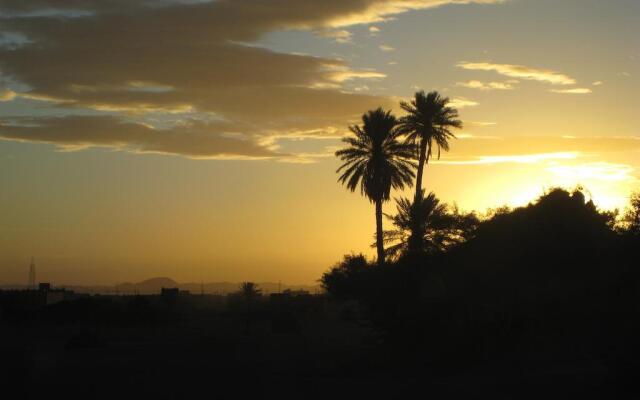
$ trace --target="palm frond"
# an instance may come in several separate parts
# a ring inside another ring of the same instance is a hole
[[[362,117],[362,124],[348,127],[353,135],[342,139],[347,146],[335,152],[336,157],[345,162],[335,171],[341,174],[337,180],[353,192],[359,186],[362,194],[372,201],[378,199],[385,200],[389,198],[391,189],[401,189],[413,183],[415,163],[411,160],[415,159],[415,146],[408,142],[403,143],[398,140],[402,133],[396,129],[398,121],[390,112],[380,108],[367,112]]]
[[[384,243],[388,245],[389,257],[396,258],[409,251],[409,241],[412,236],[420,239],[416,250],[427,254],[445,251],[454,246],[459,244],[472,237],[479,222],[478,217],[472,213],[467,214],[461,213],[457,207],[450,207],[439,200],[433,192],[425,196],[423,190],[416,199],[396,198],[396,215],[385,215],[394,226],[393,230],[384,231]]]

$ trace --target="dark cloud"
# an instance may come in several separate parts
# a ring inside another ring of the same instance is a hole
[[[142,8],[154,8],[165,7],[173,5],[202,3],[202,0],[98,0],[94,1],[88,0],[0,0],[0,15],[7,17],[28,17],[60,15],[64,15],[64,13],[56,13],[53,11],[81,11],[93,13],[116,12],[120,13]]]
[[[239,157],[256,158],[278,158],[287,157],[287,154],[277,153],[257,144],[254,140],[233,137],[225,133],[230,127],[225,124],[195,122],[164,129],[156,129],[142,123],[124,122],[118,118],[109,116],[70,116],[57,118],[25,118],[0,120],[0,138],[12,140],[48,143],[63,147],[74,148],[101,146],[113,147],[143,153],[179,154],[195,158],[235,158]]]
[[[5,17],[0,31],[20,34],[27,39],[22,45],[0,48],[0,71],[5,78],[29,86],[18,97],[49,102],[50,105],[119,113],[123,116],[150,112],[173,113],[184,112],[214,114],[236,127],[243,126],[247,135],[281,134],[290,130],[321,129],[347,125],[370,107],[393,105],[389,98],[347,93],[339,89],[340,85],[350,79],[377,79],[385,76],[374,71],[354,71],[342,60],[275,52],[248,45],[270,31],[293,29],[316,29],[370,21],[411,9],[429,7],[447,3],[496,2],[492,0],[462,1],[424,0],[401,1],[357,0],[326,0],[321,2],[304,0],[220,0],[214,1],[86,0],[0,0],[0,10]],[[78,125],[58,121],[54,125],[77,130]],[[73,17],[65,18],[64,10],[75,10]],[[92,119],[92,126],[97,129],[97,119]],[[88,126],[82,133],[88,138]],[[171,143],[180,148],[177,139]],[[149,135],[159,133],[150,129]]]

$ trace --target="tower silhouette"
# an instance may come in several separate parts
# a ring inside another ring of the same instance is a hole
[[[29,275],[28,288],[31,290],[35,290],[36,286],[36,269],[34,259],[32,255],[29,271]]]

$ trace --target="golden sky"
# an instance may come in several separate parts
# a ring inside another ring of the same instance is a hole
[[[112,283],[165,275],[179,281],[249,280],[312,283],[343,254],[353,251],[370,253],[374,227],[373,208],[366,200],[339,187],[334,171],[340,165],[332,155],[351,125],[367,110],[381,105],[399,113],[398,102],[419,89],[437,90],[451,98],[465,123],[449,153],[426,167],[424,184],[441,198],[469,210],[528,203],[550,187],[584,185],[600,208],[623,208],[631,191],[639,189],[640,141],[637,124],[640,47],[640,3],[633,0],[397,0],[271,0],[172,0],[158,1],[0,0],[0,283],[24,283],[30,256],[36,257],[40,279],[61,283]]]

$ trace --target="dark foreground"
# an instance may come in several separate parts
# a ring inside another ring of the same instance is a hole
[[[640,262],[640,196],[624,227],[616,227],[613,213],[602,212],[577,189],[573,194],[558,188],[526,207],[498,212],[481,222],[462,243],[443,251],[407,252],[401,259],[374,265],[363,256],[347,256],[321,278],[328,297],[297,293],[263,296],[247,281],[238,294],[225,297],[165,291],[161,296],[97,297],[74,297],[58,291],[0,292],[0,338],[2,393],[17,392],[16,398],[40,398],[59,394],[69,398],[107,399],[124,398],[174,398],[205,397],[213,399],[261,397],[272,398],[379,398],[602,399],[640,399]],[[427,229],[425,245],[447,232]]]
[[[0,333],[3,393],[14,392],[17,398],[40,398],[59,393],[66,397],[95,399],[140,398],[170,399],[197,396],[215,399],[256,397],[281,398],[340,398],[344,397],[405,398],[411,397],[454,398],[634,398],[635,370],[631,362],[562,358],[563,351],[537,355],[525,350],[508,354],[492,354],[491,345],[485,344],[484,354],[464,363],[458,354],[452,354],[455,363],[431,359],[422,350],[398,343],[376,332],[362,316],[354,303],[333,303],[322,297],[308,296],[277,301],[265,297],[248,306],[245,302],[223,302],[213,296],[191,296],[168,304],[157,296],[85,298],[36,309],[5,308]],[[535,338],[530,338],[532,347],[536,347]]]

